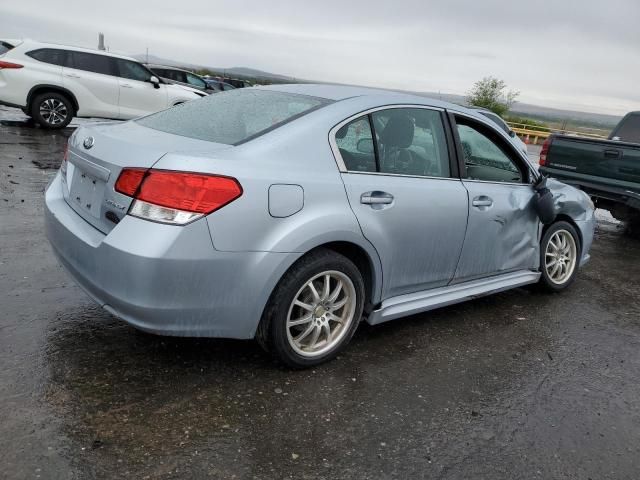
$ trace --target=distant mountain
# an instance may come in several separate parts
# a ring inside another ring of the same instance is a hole
[[[246,67],[233,67],[229,68],[215,67],[197,64],[190,64],[160,57],[153,55],[137,54],[132,56],[140,61],[147,63],[164,65],[178,67],[190,70],[208,70],[214,72],[223,74],[230,77],[250,78],[281,82],[285,81],[290,82],[296,81],[295,78],[263,71]]]
[[[566,122],[570,124],[576,124],[592,126],[607,129],[614,127],[621,118],[620,116],[559,109],[546,107],[524,103],[516,102],[512,108],[510,113],[516,116],[523,116],[544,121],[552,121],[561,123]],[[450,94],[444,94],[433,92],[414,92],[421,95],[445,101],[462,105],[466,105],[466,97],[462,95]]]

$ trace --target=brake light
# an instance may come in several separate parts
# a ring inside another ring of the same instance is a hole
[[[18,69],[23,68],[23,65],[10,62],[2,61],[0,61],[0,69]]]
[[[131,197],[134,197],[137,190],[142,182],[144,176],[148,169],[134,168],[124,168],[117,179],[114,189],[118,192]]]
[[[553,137],[549,137],[544,141],[539,157],[539,165],[542,166],[546,166],[547,164],[547,157],[552,141]]]
[[[135,199],[128,214],[142,218],[165,223],[178,224],[184,224],[211,213],[230,203],[242,195],[242,187],[235,178],[215,175],[150,169],[124,168],[115,184],[115,190]]]

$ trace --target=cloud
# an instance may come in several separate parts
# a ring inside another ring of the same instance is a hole
[[[111,50],[139,54],[148,47],[154,55],[219,67],[247,66],[303,78],[423,91],[465,93],[476,80],[490,74],[504,79],[511,88],[521,91],[520,100],[561,108],[576,108],[619,114],[640,107],[637,79],[640,75],[640,64],[631,60],[640,55],[640,31],[637,27],[640,9],[638,0],[579,1],[540,0],[534,5],[498,0],[450,0],[444,3],[419,0],[398,0],[394,2],[327,0],[320,2],[281,0],[276,2],[192,0],[188,3],[164,0],[92,2],[85,0],[68,0],[63,3],[22,0],[0,6],[3,35],[7,37],[30,37],[48,41],[95,46],[98,31],[104,32]]]

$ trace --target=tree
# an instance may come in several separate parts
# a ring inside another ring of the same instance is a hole
[[[471,106],[475,106],[488,109],[501,116],[508,112],[519,94],[517,91],[506,91],[507,86],[505,82],[494,77],[489,76],[477,81],[467,95],[467,103]]]

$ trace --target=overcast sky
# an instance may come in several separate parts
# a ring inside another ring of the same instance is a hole
[[[510,87],[521,92],[519,101],[552,107],[617,114],[640,109],[640,0],[538,0],[533,2],[489,0],[331,0],[315,1],[295,0],[229,1],[207,0],[106,0],[99,2],[88,0],[5,0],[0,7],[0,38],[26,38],[93,47],[97,45],[97,31],[104,32],[110,50],[132,54],[144,53],[147,46],[153,55],[217,67],[245,66],[301,78],[412,90],[465,94],[476,80],[491,74],[505,80]]]

